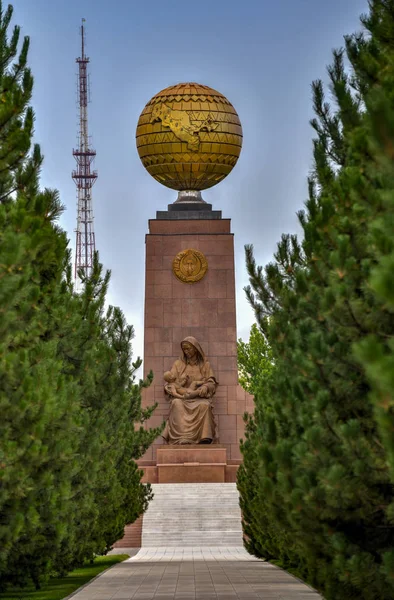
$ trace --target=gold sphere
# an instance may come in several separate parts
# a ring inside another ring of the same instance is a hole
[[[227,176],[235,165],[241,152],[242,142],[242,128],[237,112],[225,96],[207,86],[195,83],[181,83],[162,90],[149,101],[142,112],[137,125],[136,140],[138,153],[143,164],[147,170],[157,181],[170,188],[177,190],[190,190],[199,191],[214,186]]]

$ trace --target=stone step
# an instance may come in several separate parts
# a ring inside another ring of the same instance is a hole
[[[143,519],[142,540],[142,547],[158,548],[169,547],[243,547],[242,536],[241,515],[238,492],[234,483],[180,483],[175,484],[152,484],[152,489],[154,496]]]

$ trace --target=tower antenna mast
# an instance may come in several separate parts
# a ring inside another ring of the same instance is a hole
[[[77,217],[76,240],[75,269],[74,275],[76,284],[78,289],[79,279],[78,273],[81,269],[85,277],[91,275],[95,250],[95,237],[93,219],[92,188],[98,176],[97,171],[91,169],[96,153],[89,145],[88,119],[89,87],[87,68],[90,59],[85,54],[85,19],[82,19],[81,31],[81,56],[76,59],[78,66],[78,85],[77,89],[79,110],[79,124],[78,149],[72,149],[77,164],[76,169],[71,173],[77,187]]]

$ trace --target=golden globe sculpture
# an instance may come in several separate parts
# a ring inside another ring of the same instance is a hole
[[[144,167],[159,182],[168,187],[180,192],[179,197],[189,195],[191,200],[194,194],[196,200],[201,199],[200,191],[212,187],[221,181],[231,172],[239,157],[242,145],[242,128],[237,112],[227,98],[210,87],[195,83],[181,83],[162,90],[149,101],[142,112],[138,121],[136,133],[137,150]]]

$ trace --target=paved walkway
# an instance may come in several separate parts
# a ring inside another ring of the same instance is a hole
[[[243,548],[144,548],[130,559],[111,568],[73,596],[73,600],[236,600],[321,600],[321,596],[292,576],[273,565],[250,556]]]

